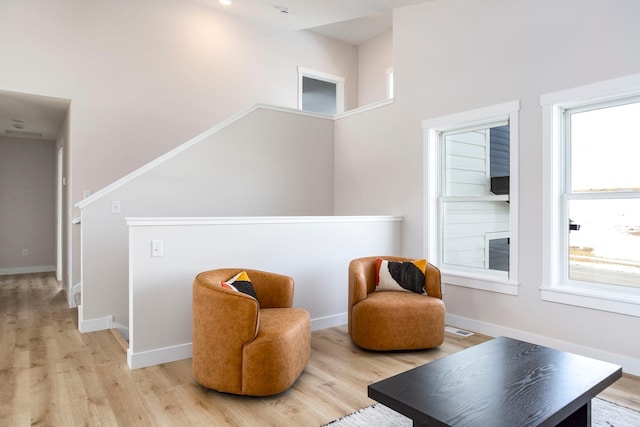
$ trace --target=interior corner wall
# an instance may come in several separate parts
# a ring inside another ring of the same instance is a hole
[[[0,237],[0,273],[52,271],[55,264],[55,216],[51,214],[55,211],[55,142],[43,140],[4,137],[0,137]]]
[[[389,31],[370,40],[358,46],[358,55],[359,59],[358,64],[358,102],[359,106],[364,106],[378,102],[387,99],[387,70],[393,67],[393,31]]]
[[[125,327],[129,326],[129,249],[127,217],[223,217],[246,216],[333,216],[334,158],[334,133],[333,120],[329,118],[262,108],[252,112],[89,204],[82,211],[82,321],[90,321],[111,317],[115,324]],[[243,241],[248,255],[252,252],[251,233],[242,233],[237,237]],[[119,201],[121,208],[121,214],[111,214],[111,201]],[[170,256],[171,246],[163,249]]]
[[[477,327],[505,331],[598,349],[640,362],[640,348],[632,338],[640,328],[640,318],[578,307],[542,301],[539,288],[542,284],[542,125],[540,98],[543,94],[633,74],[640,72],[640,56],[629,53],[636,51],[640,33],[636,18],[640,15],[640,3],[634,0],[523,0],[515,2],[508,0],[473,2],[465,0],[437,0],[394,10],[393,42],[395,85],[395,102],[388,107],[340,119],[336,126],[336,215],[394,214],[403,216],[403,254],[408,256],[423,255],[424,226],[423,197],[424,160],[421,121],[516,100],[521,100],[519,146],[519,238],[520,282],[519,295],[513,296],[447,285],[445,298],[448,314]]]

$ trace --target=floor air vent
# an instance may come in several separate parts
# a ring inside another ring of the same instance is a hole
[[[454,327],[448,326],[446,326],[445,329],[446,332],[452,333],[459,336],[466,337],[474,335],[475,334],[469,331],[459,329]]]

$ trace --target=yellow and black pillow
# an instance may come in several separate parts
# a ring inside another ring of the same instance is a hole
[[[252,284],[248,275],[245,271],[241,271],[229,280],[221,282],[221,286],[224,288],[244,293],[251,296],[256,299],[258,299]]]
[[[417,260],[409,262],[398,262],[390,261],[379,258],[376,261],[376,291],[408,291],[423,294],[425,293],[424,288],[425,279],[426,259]]]

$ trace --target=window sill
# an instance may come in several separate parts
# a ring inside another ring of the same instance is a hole
[[[540,288],[542,300],[552,302],[593,309],[638,317],[640,317],[640,294],[635,292],[613,292],[605,290],[601,290],[587,289],[582,287],[566,285],[560,286],[544,286]]]
[[[456,272],[450,272],[442,271],[441,281],[446,285],[450,285],[463,287],[510,295],[518,295],[519,287],[519,283],[509,280],[486,276],[472,275],[467,275]]]

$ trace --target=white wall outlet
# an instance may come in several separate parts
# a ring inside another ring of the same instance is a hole
[[[83,190],[83,198],[88,198],[92,194],[91,190]]]
[[[26,257],[27,255],[28,257],[28,249],[23,249],[22,252],[22,256]]]
[[[121,212],[121,205],[120,201],[112,201],[111,206],[111,213],[114,214],[120,214]]]
[[[151,256],[154,257],[162,257],[163,255],[163,241],[161,240],[152,240],[151,243]]]

